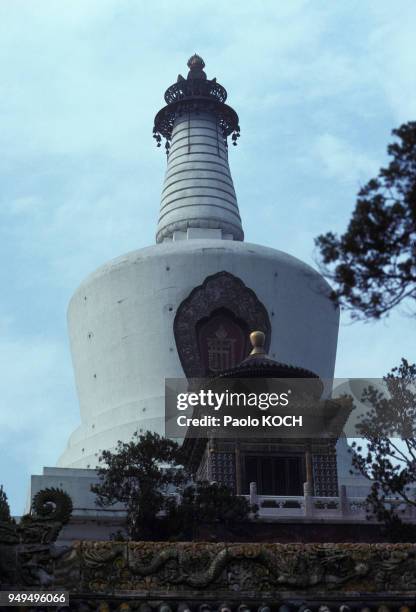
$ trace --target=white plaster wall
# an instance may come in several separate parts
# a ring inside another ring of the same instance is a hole
[[[30,512],[30,502],[40,490],[53,487],[62,489],[70,495],[73,505],[73,511],[69,523],[65,525],[59,534],[56,545],[69,545],[75,540],[108,540],[111,534],[124,529],[125,515],[124,507],[120,504],[116,504],[107,508],[101,508],[95,504],[96,495],[91,492],[91,486],[100,483],[99,479],[95,471],[90,469],[76,469],[44,467],[42,475],[32,475],[31,479],[28,504],[24,512]]]
[[[94,470],[86,469],[72,469],[52,467],[44,467],[42,475],[31,475],[30,497],[29,501],[41,490],[47,488],[59,488],[64,490],[71,497],[73,504],[73,514],[77,516],[91,517],[95,517],[101,514],[115,516],[119,516],[123,509],[118,505],[102,511],[95,503],[96,496],[91,491],[91,486],[100,483],[99,478]],[[29,512],[30,506],[29,502],[26,512]]]
[[[114,447],[118,439],[128,441],[136,429],[163,431],[164,399],[164,377],[180,377],[184,375],[177,352],[173,332],[173,322],[177,308],[195,287],[203,283],[207,276],[225,270],[240,278],[249,288],[253,289],[268,311],[272,327],[270,355],[278,360],[313,370],[323,378],[331,378],[334,370],[338,329],[338,312],[327,297],[329,286],[317,272],[297,259],[276,250],[244,242],[210,239],[194,239],[163,243],[133,252],[109,262],[87,278],[74,295],[69,306],[68,316],[69,332],[82,424],[72,435],[58,465],[64,467],[95,467],[100,450]]]

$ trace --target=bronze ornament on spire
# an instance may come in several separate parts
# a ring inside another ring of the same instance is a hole
[[[196,78],[201,78],[205,80],[207,79],[206,75],[204,71],[205,63],[201,57],[195,53],[188,61],[186,65],[190,68],[187,79]]]
[[[167,105],[158,112],[154,121],[153,136],[160,148],[162,137],[166,139],[165,147],[168,155],[173,126],[176,118],[191,111],[211,112],[217,116],[222,132],[225,144],[227,147],[227,138],[231,135],[233,145],[237,144],[240,133],[238,114],[229,106],[225,102],[227,95],[226,89],[214,79],[208,79],[204,71],[205,61],[195,53],[187,62],[189,70],[186,80],[179,74],[177,82],[171,85],[166,91],[164,97]]]

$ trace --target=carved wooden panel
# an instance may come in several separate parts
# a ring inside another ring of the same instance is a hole
[[[338,489],[337,466],[336,455],[332,453],[330,454],[314,454],[312,458],[313,464],[314,491],[315,496],[320,496],[327,497],[338,496]]]
[[[236,477],[235,454],[232,452],[215,452],[210,453],[209,463],[210,463],[209,470],[211,479],[219,483],[228,486],[233,491],[235,491],[236,483]]]

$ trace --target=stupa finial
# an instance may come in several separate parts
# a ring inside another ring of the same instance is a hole
[[[164,96],[167,105],[157,113],[154,123],[153,135],[159,147],[163,138],[167,139],[165,146],[167,154],[169,150],[174,122],[180,116],[191,111],[205,112],[207,111],[216,115],[221,129],[224,145],[227,146],[227,138],[231,136],[232,144],[236,146],[240,133],[238,116],[234,110],[225,103],[227,96],[226,89],[217,82],[216,78],[208,79],[204,71],[205,63],[201,56],[196,53],[189,58],[187,64],[189,71],[186,80],[179,74],[177,82],[168,87]]]
[[[205,63],[201,56],[200,56],[196,53],[190,57],[187,63],[187,67],[188,66],[190,70],[201,70],[205,67]]]
[[[199,79],[206,80],[207,78],[206,74],[204,71],[205,63],[203,59],[196,53],[188,59],[187,65],[190,69],[187,77],[188,80],[195,79]]]

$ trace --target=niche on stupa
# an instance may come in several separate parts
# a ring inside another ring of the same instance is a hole
[[[200,286],[194,288],[189,295],[179,306],[174,322],[174,335],[179,357],[186,376],[196,378],[212,375],[235,366],[247,356],[250,350],[248,341],[250,330],[262,330],[266,336],[266,352],[269,348],[271,332],[270,320],[266,309],[253,290],[247,287],[241,279],[227,272],[223,271],[206,278]]]

